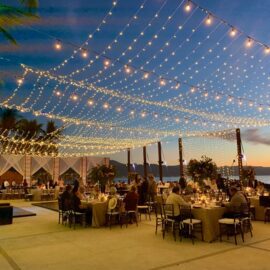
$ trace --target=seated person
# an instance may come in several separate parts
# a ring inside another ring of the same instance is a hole
[[[236,212],[239,211],[240,208],[242,204],[248,204],[247,200],[243,193],[241,191],[240,192],[236,186],[232,186],[230,189],[231,198],[230,202],[225,204],[226,209],[227,207],[227,211],[224,215],[224,217],[231,218],[233,218],[234,217]]]
[[[80,194],[78,190],[78,186],[75,186],[72,191],[72,207],[75,212],[85,213],[86,215],[86,222],[87,224],[91,224],[92,216],[92,212],[91,208],[88,208],[88,207],[81,204],[80,195]]]
[[[174,219],[180,221],[180,206],[182,205],[186,206],[190,206],[190,204],[185,201],[181,196],[179,193],[180,193],[180,189],[179,186],[174,186],[172,190],[172,192],[168,197],[166,201],[166,204],[173,204],[174,210]]]
[[[69,185],[67,185],[64,192],[63,193],[60,198],[61,200],[62,209],[63,211],[70,210],[71,208],[71,186]]]
[[[137,207],[139,197],[137,193],[136,192],[136,186],[131,186],[131,190],[126,194],[126,196],[123,201],[125,204],[125,210],[128,211],[135,211]]]

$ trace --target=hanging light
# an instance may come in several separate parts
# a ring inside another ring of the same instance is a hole
[[[237,33],[236,29],[235,28],[231,28],[230,35],[231,37],[235,37]]]
[[[149,73],[147,72],[146,71],[143,75],[144,80],[145,79],[148,79],[149,77]]]
[[[111,63],[109,59],[105,59],[103,63],[105,68],[108,68],[109,67]]]
[[[166,84],[166,80],[162,78],[161,78],[159,82],[159,83],[161,86],[165,86]]]
[[[57,50],[61,50],[62,48],[62,43],[58,40],[57,40],[54,45],[54,48]]]
[[[17,80],[17,84],[19,85],[23,84],[24,80],[22,77],[18,77]]]
[[[78,95],[74,94],[71,96],[71,98],[73,101],[77,101],[78,99]]]
[[[88,57],[88,53],[87,50],[83,49],[82,50],[81,55],[83,58],[87,58]]]
[[[175,89],[179,89],[180,87],[180,83],[178,83],[175,85]]]
[[[187,1],[186,6],[185,4],[184,9],[186,12],[190,12],[192,8],[190,1]]]
[[[211,26],[213,19],[212,21],[212,16],[209,14],[206,19],[205,22],[205,24],[209,26],[210,24]]]
[[[267,46],[265,46],[264,52],[265,54],[269,54],[270,52],[270,48]]]
[[[156,113],[154,113],[154,117],[157,118],[158,118],[158,114]]]
[[[130,112],[130,116],[131,114],[133,116],[135,113],[134,109],[133,111],[132,109]]]
[[[94,106],[94,100],[92,99],[88,99],[88,105],[92,106],[93,104]]]
[[[125,68],[125,73],[130,74],[132,71],[131,67],[130,67],[126,65]]]
[[[260,104],[258,108],[259,111],[261,112],[263,110],[263,106]]]
[[[239,99],[238,104],[240,107],[243,103],[242,99]]]
[[[108,109],[109,107],[109,105],[106,101],[103,105],[104,110],[105,109]]]
[[[249,38],[247,39],[245,44],[247,48],[253,47],[252,46],[253,42],[251,38]]]
[[[193,88],[190,88],[190,92],[193,93],[196,91],[195,87],[191,87]]]
[[[254,107],[252,106],[254,105],[252,101],[250,101],[249,104],[250,107]]]
[[[216,95],[215,99],[218,100],[220,100],[221,96],[220,98],[220,95]]]
[[[55,95],[57,96],[61,96],[61,91],[60,90],[56,90]]]
[[[232,102],[233,99],[230,95],[228,98],[228,102]]]
[[[204,95],[205,98],[208,97],[209,93],[208,95],[208,92],[205,92]]]
[[[122,110],[122,109],[119,105],[116,109],[117,112],[121,112]]]
[[[142,112],[141,114],[141,118],[142,116],[143,118],[146,116],[146,112]]]

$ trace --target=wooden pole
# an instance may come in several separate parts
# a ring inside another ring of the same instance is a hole
[[[130,150],[128,147],[127,154],[127,165],[128,179],[128,184],[130,184],[130,179],[131,165],[131,161]]]
[[[162,166],[163,162],[162,159],[161,146],[161,142],[158,142],[158,159],[159,169],[159,173],[160,181],[163,182],[163,170]]]
[[[237,149],[238,164],[239,176],[240,185],[242,188],[243,184],[243,168],[242,159],[243,155],[242,157],[242,153],[241,149],[242,151],[241,145],[242,147],[241,141],[241,137],[240,130],[238,127],[236,130]]]
[[[184,173],[183,162],[183,151],[182,138],[180,138],[178,139],[179,155],[179,162],[180,176],[181,178],[184,177]]]
[[[143,158],[144,172],[144,176],[146,180],[147,178],[147,164],[148,166],[147,161],[146,146],[144,146],[143,149]]]

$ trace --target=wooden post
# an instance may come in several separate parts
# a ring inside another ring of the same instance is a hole
[[[241,149],[242,151],[241,145],[242,147],[241,138],[240,130],[238,127],[236,130],[237,149],[238,165],[239,174],[239,178],[241,189],[243,185],[243,167],[242,160],[243,156],[242,153]]]
[[[159,173],[160,181],[163,182],[163,173],[162,164],[163,164],[161,152],[161,142],[158,142],[158,159],[159,169]]]
[[[183,160],[183,151],[182,138],[180,138],[178,139],[179,155],[179,162],[180,176],[181,178],[184,177],[184,173]]]
[[[144,176],[146,180],[147,178],[147,164],[148,166],[147,161],[146,146],[144,146],[143,149],[143,158],[144,172]]]
[[[130,153],[130,149],[128,147],[127,152],[127,165],[128,179],[128,184],[130,184],[130,179],[131,165]]]

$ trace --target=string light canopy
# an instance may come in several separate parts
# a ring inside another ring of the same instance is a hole
[[[1,107],[15,109],[42,119],[52,119],[60,126],[65,126],[62,136],[57,139],[58,152],[53,155],[80,155],[117,152],[127,148],[132,148],[150,144],[175,136],[206,136],[216,134],[219,130],[240,128],[270,126],[270,101],[269,96],[270,78],[267,72],[269,61],[270,47],[212,12],[191,0],[175,1],[164,0],[154,6],[152,0],[136,1],[135,7],[129,15],[127,20],[121,20],[121,25],[114,30],[109,22],[117,16],[118,8],[121,8],[121,1],[114,1],[107,14],[103,17],[95,30],[88,34],[84,43],[77,45],[72,41],[66,42],[59,37],[53,37],[55,51],[64,55],[59,65],[45,69],[22,64],[23,74],[17,81],[12,93],[1,101]],[[106,39],[101,50],[93,44],[101,42],[101,31],[112,32]],[[19,143],[13,135],[4,137],[11,144],[4,151],[16,151],[11,146]],[[72,55],[65,55],[65,51],[68,46],[72,47]],[[31,143],[25,142],[25,149],[31,150]],[[99,138],[95,143],[88,143],[94,138]],[[42,145],[56,146],[44,141]],[[107,139],[112,146],[103,144]],[[42,143],[33,141],[33,146]]]

